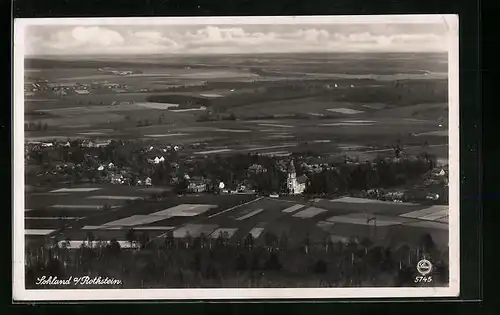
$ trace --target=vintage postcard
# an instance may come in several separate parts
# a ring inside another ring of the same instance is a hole
[[[453,15],[397,15],[389,16],[363,16],[120,18],[19,19],[15,21],[14,109],[13,299],[17,301],[72,300],[308,299],[414,297],[450,297],[459,295],[459,164],[458,17]]]

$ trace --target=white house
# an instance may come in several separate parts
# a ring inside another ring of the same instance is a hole
[[[157,164],[161,163],[165,161],[165,159],[162,155],[161,157],[156,157],[152,160],[150,160],[152,163]]]

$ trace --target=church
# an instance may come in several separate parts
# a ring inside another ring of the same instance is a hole
[[[288,193],[293,195],[302,194],[305,190],[307,181],[307,177],[304,175],[300,176],[297,178],[294,164],[292,159],[289,165],[287,172],[288,172],[287,181],[287,185]]]

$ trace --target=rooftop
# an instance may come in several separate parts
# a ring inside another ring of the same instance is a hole
[[[302,175],[298,177],[297,180],[298,183],[302,184],[306,183],[308,179],[307,176],[303,175]]]

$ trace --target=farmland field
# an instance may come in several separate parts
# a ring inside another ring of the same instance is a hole
[[[130,137],[143,137],[149,134],[181,133],[179,129],[200,124],[195,121],[204,111],[192,110],[200,107],[193,104],[188,110],[171,108],[169,104],[148,105],[151,99],[165,99],[167,103],[178,105],[184,95],[192,97],[195,102],[201,102],[208,110],[224,115],[234,114],[237,119],[277,115],[302,115],[301,119],[281,119],[276,125],[299,127],[301,132],[314,131],[319,139],[334,136],[357,139],[356,143],[363,142],[367,136],[378,142],[397,129],[400,138],[411,132],[420,136],[418,141],[439,141],[435,135],[447,135],[445,130],[447,118],[446,109],[447,91],[445,78],[412,79],[426,70],[413,68],[406,55],[389,54],[387,60],[376,56],[357,55],[349,56],[316,54],[304,62],[301,55],[291,55],[281,59],[271,55],[259,60],[256,66],[250,67],[253,58],[241,56],[226,57],[223,63],[214,58],[187,57],[183,60],[149,61],[133,58],[128,67],[141,70],[141,74],[119,77],[102,74],[97,71],[100,62],[110,65],[124,63],[117,60],[76,61],[66,60],[27,60],[26,67],[33,70],[29,75],[59,82],[84,82],[88,76],[90,81],[127,84],[130,91],[121,93],[99,89],[87,95],[68,95],[63,98],[42,95],[35,98],[51,100],[46,102],[26,102],[27,112],[43,112],[48,115],[30,116],[29,121],[47,123],[50,127],[42,134],[49,136],[106,136],[91,133],[93,129],[112,129],[117,136]],[[208,74],[207,80],[195,85],[182,84],[173,90],[148,86],[163,82],[168,86],[170,81],[193,77],[205,78]],[[444,67],[442,56],[435,55],[417,55],[417,60],[434,71]],[[220,136],[218,129],[240,129],[241,121],[217,121],[212,123],[214,137]],[[360,58],[364,58],[362,72],[377,74],[384,68],[383,80],[377,77],[362,79],[358,77],[361,69],[355,70]],[[149,120],[156,132],[146,132],[143,127],[137,126],[137,120]],[[358,124],[360,128],[346,128],[353,126],[343,120],[375,120],[375,123]],[[234,80],[235,76],[255,76],[255,82],[239,82]],[[391,72],[407,74],[403,81],[396,78],[388,80]],[[285,139],[263,131],[259,138]],[[42,136],[40,132],[28,131],[27,137]],[[288,81],[272,80],[281,74],[286,76]],[[402,117],[415,119],[412,123],[400,121]],[[163,113],[163,121],[159,126],[155,120]],[[340,75],[325,75],[332,68]],[[300,76],[294,77],[299,71],[307,75],[307,80]],[[142,88],[150,89],[144,92],[131,92]],[[360,95],[372,95],[361,100]],[[125,101],[132,104],[118,104]],[[394,85],[401,86],[395,90]]]
[[[427,168],[433,158],[446,166],[448,159],[448,97],[447,58],[445,54],[354,54],[293,54],[252,56],[248,55],[229,55],[219,58],[208,56],[173,56],[169,58],[133,56],[124,60],[111,57],[90,59],[28,59],[25,63],[27,81],[45,82],[48,87],[25,97],[25,138],[34,149],[27,164],[27,181],[32,185],[25,190],[24,228],[27,245],[56,244],[73,248],[98,246],[99,241],[118,243],[123,248],[142,246],[137,255],[141,267],[141,255],[152,255],[163,263],[143,268],[144,272],[171,263],[177,268],[195,265],[203,254],[188,260],[190,241],[196,239],[201,252],[207,249],[200,240],[207,237],[210,250],[219,243],[221,253],[232,248],[263,249],[269,256],[284,238],[292,250],[280,252],[283,266],[294,275],[307,271],[316,252],[296,264],[294,251],[309,253],[309,248],[321,248],[321,255],[328,252],[328,243],[353,244],[368,240],[374,245],[365,247],[364,258],[368,257],[368,249],[416,247],[429,235],[438,251],[447,251],[449,206],[432,204],[425,192],[422,202],[390,202],[350,196],[368,192],[372,181],[387,189],[419,185],[435,166]],[[294,196],[286,179],[291,159],[301,171],[295,175],[306,174],[307,189]],[[405,178],[391,163],[395,160],[419,176]],[[309,191],[315,174],[328,174],[317,180],[325,190]],[[101,70],[109,67],[127,69],[133,73],[118,75]],[[399,156],[398,147],[404,148],[404,155],[426,166],[415,166]],[[389,184],[379,179],[391,172],[397,173]],[[207,287],[218,281],[215,276],[202,284]],[[185,280],[197,273],[179,273]],[[228,264],[239,257],[231,257],[220,264]],[[160,271],[165,279],[171,276],[165,269]],[[250,163],[240,167],[238,157]],[[354,252],[346,259],[354,265]],[[64,141],[53,148],[50,141]],[[89,140],[78,144],[74,139]],[[358,169],[363,175],[356,177]]]
[[[438,223],[440,219],[448,216],[447,206],[431,207],[415,204],[402,204],[387,202],[374,202],[370,200],[347,198],[328,200],[324,199],[306,202],[296,202],[284,199],[274,199],[241,195],[213,196],[207,195],[179,197],[160,202],[148,201],[127,205],[123,199],[106,199],[116,201],[117,209],[76,209],[60,207],[54,208],[50,206],[63,198],[74,203],[94,201],[101,201],[98,194],[104,191],[130,195],[134,191],[137,196],[144,196],[139,189],[111,186],[102,188],[100,192],[74,193],[56,198],[50,196],[38,196],[28,199],[28,205],[33,208],[26,217],[25,225],[28,235],[56,235],[58,229],[65,225],[64,237],[73,240],[83,240],[90,230],[97,239],[109,241],[114,238],[125,241],[127,229],[133,228],[139,231],[147,231],[150,237],[159,237],[172,229],[177,237],[184,237],[187,232],[193,237],[200,233],[210,235],[217,231],[230,231],[230,241],[235,242],[244,238],[249,233],[256,234],[257,242],[264,233],[271,232],[276,234],[289,233],[292,242],[300,242],[305,233],[310,233],[319,244],[326,234],[341,236],[347,238],[373,236],[373,227],[365,222],[367,217],[377,217],[377,237],[379,242],[396,242],[391,236],[397,234],[401,241],[416,241],[421,234],[430,233],[440,246],[447,244],[447,223]],[[215,212],[209,210],[216,207]]]
[[[392,152],[391,145],[400,140],[410,154],[421,153],[423,143],[429,143],[425,150],[443,159],[448,159],[447,134],[447,80],[437,75],[422,77],[422,69],[415,71],[404,55],[388,55],[388,60],[372,56],[363,56],[363,78],[356,69],[360,56],[334,56],[317,54],[304,63],[299,54],[280,58],[273,56],[259,60],[258,65],[250,67],[252,57],[228,56],[223,65],[217,59],[192,60],[146,63],[138,59],[127,65],[142,73],[118,77],[97,71],[103,61],[33,60],[27,62],[27,75],[58,83],[91,82],[104,82],[128,85],[126,92],[118,93],[104,89],[91,90],[89,95],[69,95],[62,97],[39,95],[34,102],[27,100],[26,109],[29,121],[49,124],[46,131],[26,131],[27,139],[35,140],[76,137],[101,140],[142,138],[158,142],[185,144],[204,142],[205,149],[184,148],[185,155],[228,155],[236,153],[251,153],[286,156],[293,153],[311,151],[327,155],[325,162],[348,154],[364,160]],[[148,193],[131,187],[108,188],[104,190],[117,190],[116,194],[102,190],[83,192],[59,191],[66,194],[28,194],[26,205],[32,217],[86,217],[79,226],[98,226],[118,219],[115,214],[144,215],[160,210],[151,202],[142,202],[132,211],[126,201],[145,197]],[[280,217],[283,211],[292,213],[289,229],[310,217],[326,219],[322,209],[332,209],[343,215],[356,210],[357,202],[330,202],[322,208],[317,205],[295,211],[292,205],[284,204],[271,213],[264,207],[253,208],[239,216],[245,231],[231,230],[235,237],[240,237],[256,227]],[[440,55],[417,55],[423,64],[428,64],[432,69],[445,68]],[[170,226],[189,221],[189,217],[170,217],[150,222],[151,226]],[[370,205],[374,213],[381,215],[397,215],[403,206],[385,205],[381,207]],[[221,116],[232,114],[236,118],[232,120],[199,121],[206,112]],[[39,226],[51,226],[50,220],[44,220]],[[120,64],[119,60],[106,60],[107,64]],[[36,227],[36,220],[29,219],[29,226]],[[233,222],[228,222],[223,228],[232,228]],[[200,104],[206,107],[205,111],[198,111]],[[149,121],[149,126],[139,126],[144,121]],[[278,223],[278,230],[287,225]],[[216,198],[213,203],[219,205],[220,201]],[[177,201],[173,200],[168,202],[173,206]],[[334,224],[334,229],[343,229]],[[329,69],[335,69],[331,75]]]

